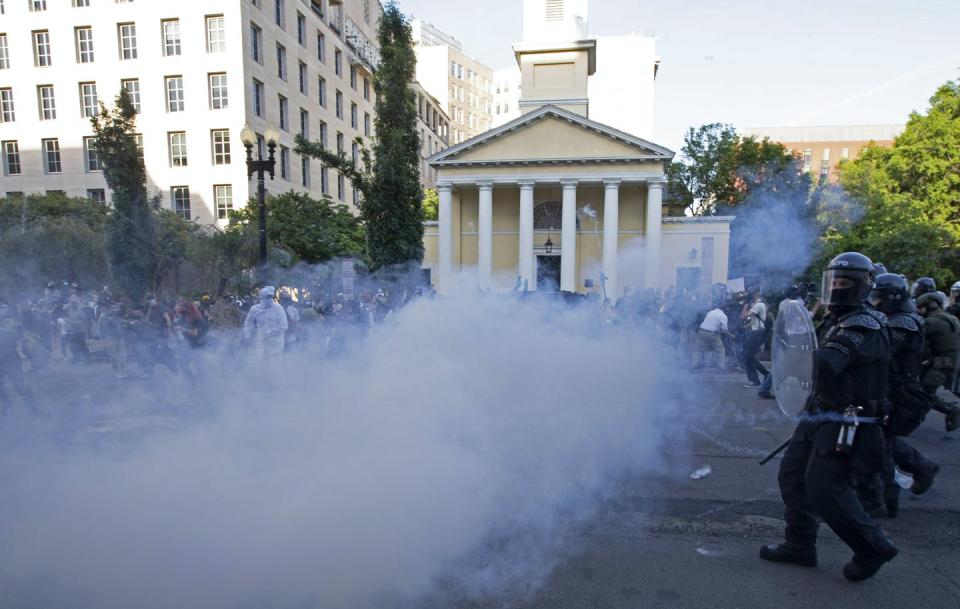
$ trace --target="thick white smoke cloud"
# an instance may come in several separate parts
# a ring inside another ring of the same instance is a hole
[[[215,403],[217,416],[187,418],[180,430],[153,433],[132,447],[108,451],[36,440],[0,448],[0,606],[5,608],[90,609],[294,609],[395,607],[429,598],[476,598],[532,592],[568,549],[573,527],[586,519],[620,479],[657,468],[676,393],[660,345],[624,326],[603,326],[594,306],[566,310],[499,297],[470,296],[417,301],[337,360],[318,360],[308,354],[287,358],[283,377],[266,380],[262,371],[231,373],[212,367],[200,395]]]

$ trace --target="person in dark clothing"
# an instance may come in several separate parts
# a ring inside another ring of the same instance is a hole
[[[207,332],[207,324],[199,308],[191,302],[183,300],[176,305],[173,330],[179,333],[183,341],[179,354],[179,366],[191,384],[196,384],[200,372],[198,364],[198,350],[204,346]]]
[[[872,472],[866,472],[858,480],[857,490],[865,509],[872,515],[897,516],[899,511],[900,487],[895,480],[895,466],[914,477],[914,483],[911,489],[914,494],[922,494],[928,490],[940,468],[908,443],[906,439],[922,422],[930,408],[931,401],[919,383],[924,350],[924,320],[917,312],[910,296],[907,281],[902,275],[884,274],[877,277],[869,298],[870,304],[888,317],[891,348],[888,396],[884,429],[887,449],[879,478]]]
[[[757,356],[765,341],[766,330],[765,325],[768,313],[766,304],[760,296],[759,289],[751,293],[751,299],[744,305],[740,316],[747,326],[743,357],[745,370],[748,380],[745,386],[758,388],[762,386],[760,375],[766,377],[770,372],[758,361]]]
[[[945,427],[948,432],[956,430],[960,425],[960,409],[956,405],[945,402],[936,395],[940,386],[952,390],[960,351],[960,320],[946,312],[947,298],[942,292],[930,292],[920,296],[917,300],[917,309],[925,319],[925,347],[926,351],[921,379],[921,384],[933,401],[932,408],[945,415]]]
[[[824,271],[823,300],[830,313],[817,329],[818,343],[815,390],[787,448],[779,470],[779,484],[784,505],[785,543],[761,547],[760,555],[764,560],[812,567],[817,565],[816,543],[819,517],[854,551],[854,557],[843,568],[843,576],[850,581],[861,581],[875,575],[883,565],[895,557],[898,551],[875,521],[866,513],[851,485],[852,473],[882,461],[884,452],[882,431],[876,421],[885,400],[889,359],[889,337],[885,316],[863,304],[872,287],[872,262],[862,254],[850,252],[835,257]]]

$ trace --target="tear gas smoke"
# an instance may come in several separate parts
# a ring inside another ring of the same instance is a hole
[[[92,443],[58,443],[42,432],[0,447],[0,603],[4,608],[93,609],[287,609],[396,607],[436,599],[508,597],[530,593],[572,546],[572,533],[622,479],[659,468],[662,441],[674,427],[676,390],[655,341],[625,327],[603,328],[593,307],[571,309],[477,295],[416,301],[338,359],[318,361],[309,352],[286,358],[282,376],[210,363],[205,384],[189,397],[211,403],[215,415],[185,417],[179,429],[153,433],[120,450],[105,450]],[[184,399],[171,384],[154,383],[148,390],[158,402]],[[135,407],[140,396],[131,389],[103,408]]]

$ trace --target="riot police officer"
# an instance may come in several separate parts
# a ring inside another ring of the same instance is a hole
[[[877,276],[869,298],[870,304],[887,316],[890,336],[891,356],[889,375],[889,395],[885,431],[887,450],[881,477],[883,484],[883,505],[879,504],[879,494],[870,482],[871,474],[858,492],[865,508],[872,514],[885,511],[890,518],[898,515],[900,488],[894,478],[894,467],[899,466],[903,471],[913,475],[914,481],[911,491],[916,495],[928,491],[940,467],[924,456],[905,440],[922,422],[930,408],[931,400],[920,384],[920,376],[924,350],[924,320],[917,312],[910,295],[906,279],[901,275],[888,273]]]
[[[924,294],[938,291],[937,290],[935,280],[929,277],[921,277],[914,282],[912,289],[912,298],[917,299]]]
[[[833,258],[824,272],[822,298],[830,313],[817,329],[820,348],[817,353],[816,388],[786,450],[779,472],[779,485],[785,508],[785,543],[763,546],[759,555],[766,560],[812,567],[817,565],[816,543],[819,517],[854,551],[853,559],[844,566],[843,573],[849,581],[861,581],[872,576],[899,552],[865,510],[851,487],[852,472],[873,462],[877,471],[884,454],[882,433],[878,424],[864,422],[858,425],[861,416],[876,421],[885,398],[889,360],[889,339],[885,316],[864,303],[872,288],[872,261],[861,253],[849,252]]]
[[[933,401],[932,408],[944,414],[946,430],[951,432],[960,426],[960,410],[957,406],[945,402],[936,396],[937,389],[942,386],[949,389],[953,387],[953,379],[956,374],[958,357],[960,353],[960,320],[946,312],[947,298],[942,292],[928,292],[917,298],[917,309],[926,320],[925,337],[926,352],[921,379],[921,384]]]

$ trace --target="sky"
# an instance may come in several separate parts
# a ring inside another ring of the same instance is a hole
[[[687,128],[713,122],[729,123],[739,128],[767,126],[893,124],[906,122],[911,111],[924,111],[937,87],[950,79],[960,78],[960,0],[590,0],[590,35],[654,34],[661,63],[655,94],[655,142],[679,151]],[[521,0],[397,0],[402,10],[437,26],[462,42],[466,53],[495,69],[514,62],[510,46],[521,38]]]

